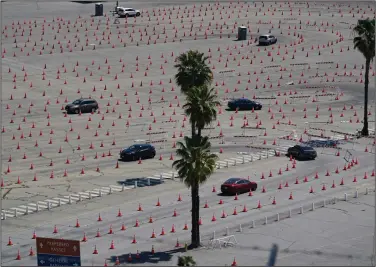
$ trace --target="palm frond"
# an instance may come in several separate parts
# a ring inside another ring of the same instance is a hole
[[[217,159],[218,161],[218,156],[210,152],[211,145],[207,136],[203,137],[195,136],[191,138],[186,136],[184,139],[184,144],[180,143],[177,152],[179,159],[175,160],[172,165],[177,171],[179,175],[188,188],[196,184],[200,184],[205,182],[215,170],[216,164]]]

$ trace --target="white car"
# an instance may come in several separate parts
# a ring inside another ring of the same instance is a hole
[[[268,34],[264,35],[261,35],[259,38],[259,45],[268,45],[275,44],[277,42],[277,38],[275,36]]]
[[[119,17],[130,17],[137,16],[137,17],[141,15],[141,14],[140,10],[135,9],[131,8],[117,7],[117,13]]]

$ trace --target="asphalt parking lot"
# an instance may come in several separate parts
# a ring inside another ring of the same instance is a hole
[[[177,55],[192,48],[207,53],[214,75],[213,85],[223,105],[218,110],[218,120],[203,132],[211,137],[213,149],[220,157],[219,169],[202,189],[202,201],[208,201],[214,209],[202,216],[208,223],[213,214],[218,217],[224,209],[216,204],[222,196],[211,193],[212,189],[231,176],[248,177],[267,187],[267,193],[255,192],[255,198],[244,197],[242,205],[228,201],[226,212],[231,214],[235,204],[241,210],[244,205],[256,207],[259,200],[274,212],[299,202],[306,203],[359,188],[373,187],[372,171],[375,148],[372,138],[354,139],[354,134],[362,127],[364,59],[352,47],[350,28],[359,19],[374,15],[374,8],[365,3],[285,3],[201,2],[169,3],[165,1],[152,4],[144,1],[126,3],[142,10],[142,16],[115,24],[109,12],[114,7],[114,2],[104,3],[105,17],[93,17],[94,5],[57,2],[3,2],[2,35],[2,119],[2,195],[3,241],[11,236],[15,246],[9,247],[3,244],[3,263],[7,265],[35,264],[35,258],[24,256],[35,242],[24,237],[35,231],[49,237],[56,223],[66,238],[81,239],[83,231],[94,236],[98,226],[93,224],[99,212],[109,216],[101,226],[101,232],[112,224],[121,227],[122,219],[110,218],[120,209],[129,214],[126,224],[134,224],[135,219],[146,220],[151,214],[157,218],[155,230],[175,224],[182,227],[189,218],[189,192],[173,174],[172,163],[176,157],[174,145],[191,131],[181,108],[184,99],[174,81],[174,61]],[[94,238],[82,246],[85,264],[101,264],[124,252],[149,251],[152,243],[159,251],[167,251],[177,242],[174,236],[154,244],[148,239],[152,229],[147,223],[138,229],[133,229],[127,238],[135,234],[141,239],[136,249],[127,244],[115,243],[119,251],[105,251],[112,237],[107,235],[99,242]],[[289,146],[314,140],[330,140],[339,144],[339,149],[317,147],[318,159],[313,162],[296,162],[296,169],[284,154]],[[117,162],[120,149],[139,142],[149,142],[155,145],[157,152],[156,158],[139,162]],[[99,112],[82,114],[65,114],[61,108],[79,97],[92,97],[100,103]],[[226,111],[227,100],[244,96],[264,103],[262,111],[235,112]],[[257,47],[256,36],[269,31],[277,36],[279,43],[268,47]],[[370,86],[370,128],[374,127],[374,84]],[[248,40],[236,41],[237,27],[248,26]],[[142,218],[134,211],[139,202],[146,206],[147,214]],[[87,230],[71,228],[78,216]],[[169,215],[175,208],[183,215],[173,222]],[[177,237],[182,243],[189,239],[189,233],[182,231]],[[169,206],[153,211],[158,198]],[[95,244],[102,251],[98,257],[90,256]],[[223,229],[232,222],[219,222],[216,229]],[[22,261],[16,261],[17,247],[21,249]],[[145,264],[157,264],[158,260],[145,260]],[[292,190],[295,203],[287,201]],[[26,16],[16,11],[21,8],[28,11]],[[273,197],[277,198],[278,206],[271,206]],[[176,203],[179,192],[185,201]],[[203,226],[203,233],[209,234],[212,230]],[[350,171],[342,169],[353,161]],[[271,171],[273,176],[261,180],[262,173],[267,177]],[[315,191],[314,197],[309,191],[311,185]],[[43,211],[35,212],[38,203]],[[306,175],[310,185],[302,182]],[[346,186],[339,186],[343,177]],[[54,207],[48,211],[46,202]],[[282,183],[285,190],[276,189]],[[75,204],[66,204],[72,198]],[[334,182],[337,188],[329,189]],[[366,172],[369,179],[362,179]],[[328,190],[321,190],[324,183]],[[316,171],[320,178],[314,179]]]

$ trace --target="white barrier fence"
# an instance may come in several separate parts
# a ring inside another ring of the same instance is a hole
[[[252,229],[254,228],[273,223],[296,216],[301,215],[307,212],[313,211],[320,208],[323,208],[329,205],[333,205],[340,201],[347,201],[358,198],[360,193],[359,190],[354,190],[356,191],[344,193],[342,197],[325,198],[324,200],[313,202],[309,204],[303,205],[297,208],[291,209],[281,212],[275,214],[252,220],[245,224],[240,224],[231,228],[226,227],[225,229],[218,231],[213,231],[213,233],[207,235],[201,236],[201,241],[206,249],[212,249],[225,247],[230,246],[236,246],[238,243],[234,234],[243,232],[244,228]],[[364,195],[368,195],[371,191],[375,193],[375,188],[365,188]]]

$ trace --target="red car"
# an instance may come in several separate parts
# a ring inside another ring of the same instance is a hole
[[[243,178],[230,178],[224,182],[221,186],[221,192],[224,194],[234,194],[239,193],[237,194],[248,192],[251,190],[254,191],[257,189],[257,183]]]

